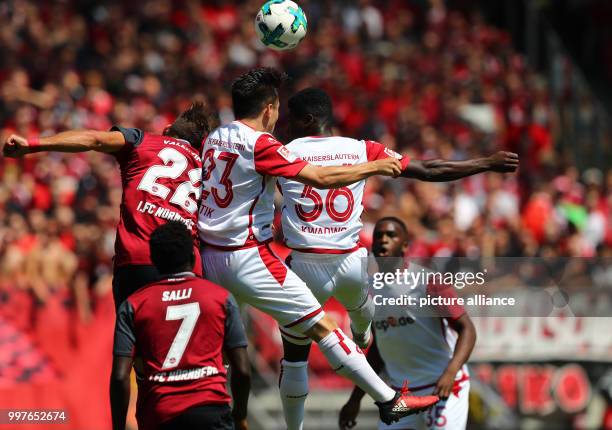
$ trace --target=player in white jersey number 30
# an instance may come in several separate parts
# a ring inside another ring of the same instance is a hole
[[[367,251],[359,246],[359,235],[362,227],[361,218],[365,180],[337,189],[324,190],[303,184],[291,178],[279,178],[283,201],[282,225],[286,244],[293,250],[289,260],[290,267],[308,286],[322,305],[333,295],[346,308],[350,316],[353,340],[364,349],[370,341],[370,325],[374,312],[374,306],[368,294],[367,276],[365,272]],[[427,181],[451,181],[486,171],[513,172],[518,167],[518,155],[501,151],[489,157],[460,161],[436,160],[411,160],[394,152],[378,142],[359,140],[331,135],[333,114],[331,98],[322,90],[308,87],[289,99],[289,129],[292,140],[286,147],[294,154],[304,160],[323,166],[352,165],[393,156],[400,160],[402,167],[401,176]],[[310,338],[293,336],[281,327],[285,350],[280,388],[288,430],[301,429],[304,413],[304,405],[308,391],[307,359],[310,346]]]
[[[268,245],[272,237],[273,203],[276,176],[292,178],[304,184],[319,188],[344,187],[376,174],[396,176],[402,171],[399,161],[393,157],[345,167],[320,167],[312,165],[297,157],[271,135],[279,115],[278,90],[285,76],[273,69],[255,69],[239,77],[232,85],[232,99],[236,121],[212,131],[203,145],[202,200],[199,215],[199,231],[203,247],[201,255],[206,277],[231,291],[238,300],[248,303],[274,317],[287,333],[296,337],[308,337],[316,342],[332,367],[340,374],[348,378],[374,398],[379,408],[381,421],[390,423],[408,415],[427,409],[439,400],[437,396],[412,396],[401,390],[397,391],[386,385],[372,369],[360,349],[339,329],[334,321],[325,315],[319,303],[303,281],[284,264],[270,249]]]

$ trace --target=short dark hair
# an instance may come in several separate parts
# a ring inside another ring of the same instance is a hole
[[[404,233],[408,236],[408,230],[404,222],[400,219],[396,217],[392,216],[388,216],[380,219],[376,222],[375,226],[377,226],[382,223],[385,222],[391,222],[396,224],[402,229]]]
[[[237,119],[257,117],[263,109],[265,105],[273,102],[278,99],[278,90],[286,79],[286,74],[275,69],[271,68],[256,68],[240,76],[233,82],[231,90],[234,113]]]
[[[333,121],[333,108],[331,99],[327,93],[322,89],[310,87],[302,90],[295,94],[289,99],[288,104],[289,110],[294,114],[301,116],[312,115],[321,126],[330,126]]]
[[[163,134],[185,140],[187,140],[195,149],[201,149],[204,138],[209,134],[216,122],[215,118],[208,110],[202,102],[194,102],[188,109],[181,113],[171,126],[169,126]]]
[[[151,259],[154,265],[161,274],[173,273],[181,271],[193,264],[193,239],[191,234],[185,225],[178,221],[171,221],[156,228],[151,235],[150,242],[150,249]]]

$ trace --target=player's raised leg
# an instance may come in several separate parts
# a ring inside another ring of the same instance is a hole
[[[369,365],[361,349],[339,329],[336,323],[324,313],[319,303],[303,281],[275,255],[266,243],[255,247],[234,251],[225,251],[208,247],[202,251],[203,264],[208,278],[221,284],[228,289],[240,300],[248,303],[276,319],[285,338],[292,336],[292,341],[307,341],[307,337],[318,343],[320,349],[334,370],[339,374],[348,378],[367,393],[376,401],[380,411],[380,417],[383,422],[393,422],[400,418],[425,409],[439,401],[437,396],[414,397],[394,390],[384,383]]]
[[[403,417],[422,411],[433,405],[439,400],[438,396],[425,396],[419,397],[410,395],[403,390],[396,392],[391,388],[374,372],[360,348],[339,329],[334,321],[329,316],[325,316],[304,333],[318,343],[319,348],[334,370],[339,374],[346,377],[371,396],[375,400],[378,407],[381,421],[388,423],[396,421]]]

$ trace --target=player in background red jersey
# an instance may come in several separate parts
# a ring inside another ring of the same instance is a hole
[[[52,136],[29,139],[15,135],[10,135],[3,147],[3,154],[8,157],[17,157],[39,152],[76,152],[95,151],[112,154],[118,161],[121,173],[123,192],[115,246],[113,293],[116,307],[134,291],[158,278],[158,274],[150,259],[148,241],[154,229],[170,220],[182,221],[190,230],[194,239],[194,249],[198,257],[197,217],[200,194],[202,162],[200,155],[201,143],[212,127],[212,118],[201,103],[194,103],[159,135],[150,134],[136,128],[126,128],[115,126],[109,131],[83,130],[67,131]],[[201,275],[201,258],[196,258],[195,274]]]
[[[181,222],[170,222],[159,227],[152,233],[150,243],[151,258],[162,279],[137,290],[120,305],[116,321],[110,394],[114,430],[124,430],[130,392],[129,375],[133,363],[137,374],[138,392],[136,416],[140,430],[204,429],[215,430],[234,429],[234,420],[238,429],[246,429],[247,404],[250,387],[250,368],[246,350],[247,340],[236,303],[231,295],[219,286],[196,276],[190,271],[194,264],[193,238]],[[234,399],[233,411],[228,407],[231,400],[226,390],[226,372],[222,357],[224,351],[231,366],[231,386]]]

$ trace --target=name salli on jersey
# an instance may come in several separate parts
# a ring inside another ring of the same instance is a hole
[[[177,221],[181,222],[186,225],[189,230],[193,229],[194,225],[194,221],[192,220],[186,219],[176,212],[166,208],[159,207],[155,204],[140,200],[137,206],[136,211],[147,214],[170,221]]]
[[[346,231],[348,227],[320,227],[306,226],[302,225],[301,230],[303,233],[323,235],[338,233]]]
[[[170,301],[181,300],[185,299],[190,298],[192,292],[192,288],[187,288],[189,289],[174,290],[170,291],[164,291],[162,295],[162,301]]]

